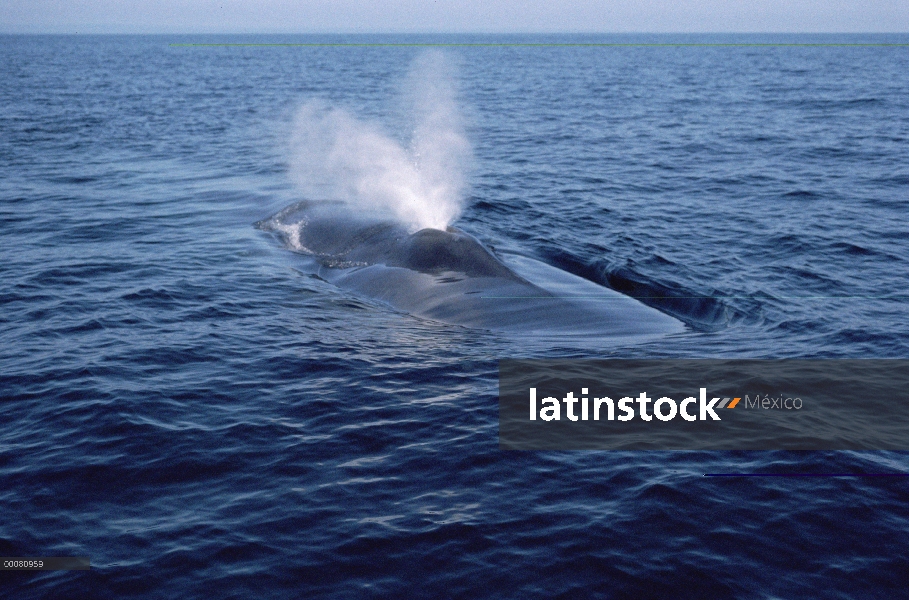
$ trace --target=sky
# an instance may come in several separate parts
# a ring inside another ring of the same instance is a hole
[[[0,0],[0,32],[7,33],[442,33],[483,32],[500,33],[642,32],[665,33],[735,33],[744,32],[820,33],[909,32],[909,0]]]

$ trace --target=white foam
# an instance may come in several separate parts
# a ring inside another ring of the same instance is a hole
[[[313,254],[301,243],[300,236],[301,229],[307,225],[305,220],[298,222],[288,224],[282,222],[276,218],[269,223],[270,228],[276,231],[283,233],[288,247],[293,250]]]

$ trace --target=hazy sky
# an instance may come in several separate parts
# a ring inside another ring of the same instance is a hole
[[[429,32],[909,32],[909,0],[482,0],[0,0],[0,32],[96,33],[190,33]]]

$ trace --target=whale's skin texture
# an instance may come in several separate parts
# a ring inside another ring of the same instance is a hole
[[[683,323],[634,299],[598,285],[531,258],[506,254],[502,259],[469,234],[453,228],[447,230],[425,229],[410,233],[405,226],[373,214],[358,213],[338,203],[305,201],[293,204],[255,226],[275,233],[288,248],[311,258],[318,276],[340,287],[377,300],[415,316],[468,327],[528,334],[564,335],[603,338],[644,338],[679,333],[685,330]]]

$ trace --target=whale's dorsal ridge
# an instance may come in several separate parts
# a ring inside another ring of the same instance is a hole
[[[446,231],[429,228],[420,230],[413,234],[404,242],[403,255],[407,266],[416,270],[426,272],[440,272],[449,271],[460,272],[472,277],[495,277],[518,281],[524,280],[500,261],[493,253],[474,237],[451,226]]]

